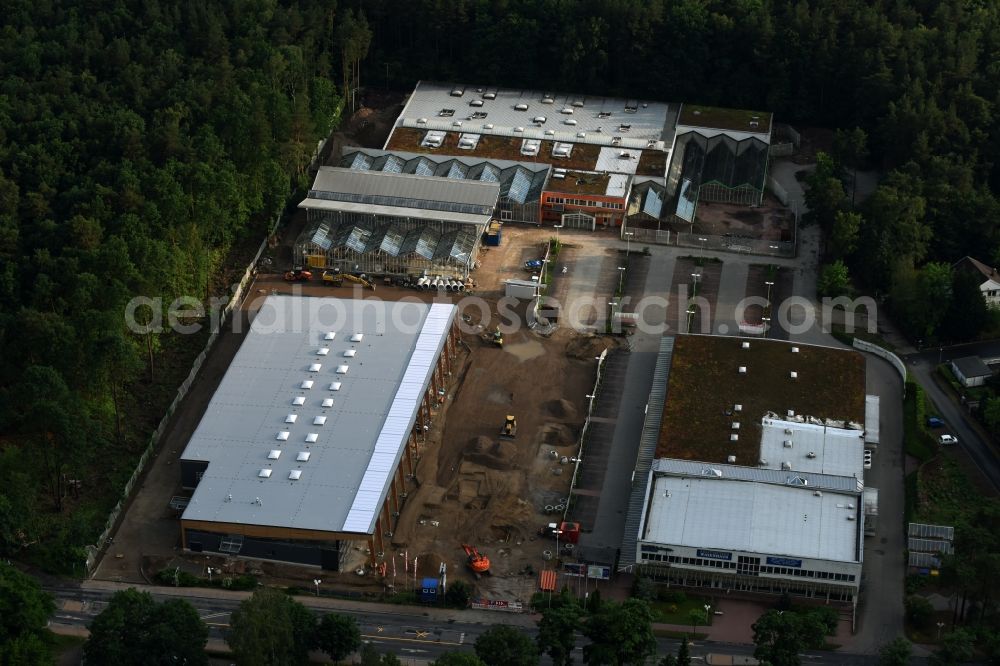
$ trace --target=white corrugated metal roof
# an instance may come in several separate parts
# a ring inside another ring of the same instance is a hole
[[[183,453],[182,460],[200,460],[209,464],[183,516],[185,520],[259,525],[338,532],[345,531],[348,514],[355,509],[351,524],[362,534],[370,533],[373,525],[358,519],[358,512],[380,504],[388,491],[389,476],[402,455],[419,406],[417,396],[429,385],[430,375],[454,316],[454,305],[407,302],[380,302],[388,311],[379,312],[368,303],[328,298],[303,298],[269,295]],[[336,313],[338,343],[331,342],[331,356],[355,346],[365,363],[355,363],[349,375],[336,375],[334,363],[311,375],[326,388],[336,376],[342,384],[332,406],[321,406],[325,393],[296,407],[296,423],[284,424],[290,400],[300,391],[310,360],[315,358],[316,340],[330,329],[331,313]],[[313,471],[292,483],[288,473],[307,464]],[[289,440],[296,447],[263,465],[269,450],[287,450]],[[362,342],[350,343],[350,334],[361,331],[368,333]],[[261,469],[274,470],[270,478],[257,477]],[[318,416],[327,419],[321,429],[312,424]],[[391,322],[406,322],[408,329],[395,329]],[[271,434],[280,431],[277,441]]]
[[[663,476],[654,474],[646,522],[640,530],[640,541],[718,550],[738,550],[768,555],[820,559],[844,562],[857,562],[859,532],[857,495],[823,491],[818,496],[812,488],[746,482],[711,476],[699,477]]]
[[[399,440],[405,443],[413,423],[413,417],[425,392],[427,379],[433,371],[439,351],[451,325],[455,308],[451,304],[431,304],[409,362],[375,443],[374,451],[344,524],[344,531],[355,532],[367,532],[372,528],[379,509],[382,491],[390,479],[400,452]]]
[[[862,431],[778,419],[764,418],[762,424],[760,460],[767,462],[762,467],[781,470],[783,462],[793,471],[813,472],[830,475],[862,478],[864,441]],[[752,465],[758,461],[748,461]]]
[[[880,429],[879,425],[880,413],[880,396],[876,395],[866,395],[865,420],[865,440],[870,443],[879,444]]]
[[[485,225],[491,219],[492,209],[489,214],[474,214],[383,205],[378,205],[307,198],[298,204],[299,208],[308,209],[363,213],[375,215],[406,217],[415,219],[436,220],[468,224]]]

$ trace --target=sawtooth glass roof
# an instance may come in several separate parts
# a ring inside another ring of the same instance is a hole
[[[375,518],[414,424],[420,402],[455,315],[454,305],[380,301],[376,306],[363,301],[269,295],[183,453],[182,460],[209,462],[182,520],[261,525],[273,527],[368,534],[374,529]],[[338,363],[323,363],[318,371],[309,371],[322,347],[350,370],[338,374]],[[306,397],[303,405],[290,406],[294,397]],[[274,471],[269,477],[259,476],[262,468]],[[291,471],[301,471],[298,480],[289,479]],[[297,417],[293,423],[285,423],[289,414]],[[343,357],[351,349],[357,357]],[[272,451],[284,452],[271,458]]]
[[[539,199],[549,173],[549,165],[503,160],[484,160],[480,158],[447,156],[420,156],[412,153],[390,152],[368,149],[348,149],[339,164],[346,169],[367,170],[377,170],[382,159],[394,158],[403,164],[402,173],[488,183],[500,183],[500,198],[507,198],[518,204],[530,203]]]

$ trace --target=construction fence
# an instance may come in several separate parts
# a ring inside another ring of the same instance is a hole
[[[584,446],[590,425],[595,402],[602,377],[602,373],[609,349],[604,349],[598,358],[598,362],[595,381],[588,399],[586,417],[578,439],[577,454],[576,452],[573,474],[567,495],[570,499],[565,505],[562,520],[566,522],[572,501],[572,492],[576,485],[584,450]]]
[[[194,360],[188,375],[179,387],[175,396],[158,425],[151,435],[147,444],[131,476],[123,489],[122,495],[109,515],[104,529],[94,545],[85,546],[86,556],[86,568],[88,576],[94,573],[98,560],[98,556],[118,524],[123,510],[127,507],[136,483],[140,479],[148,464],[155,456],[159,442],[172,416],[183,400],[195,380],[200,369],[232,311],[241,305],[248,286],[256,275],[256,266],[267,246],[268,240],[275,232],[282,218],[279,214],[246,269],[231,298],[220,314],[202,350]]]

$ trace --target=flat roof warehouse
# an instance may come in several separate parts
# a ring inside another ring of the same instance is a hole
[[[369,303],[326,298],[298,298],[272,295],[267,298],[180,459],[208,463],[181,521],[217,522],[343,533],[371,534],[435,367],[455,317],[454,305],[407,302]]]

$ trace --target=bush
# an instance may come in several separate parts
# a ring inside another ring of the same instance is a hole
[[[922,630],[926,630],[930,627],[934,614],[934,608],[928,599],[919,595],[911,595],[906,598],[905,607],[907,620],[916,628]]]
[[[658,601],[669,603],[678,604],[684,603],[687,599],[685,592],[662,588],[657,591],[657,595],[656,597]]]
[[[650,580],[638,574],[634,580],[631,593],[632,597],[649,601],[656,597],[656,585]]]
[[[834,608],[827,606],[823,606],[808,609],[807,613],[817,619],[824,627],[827,635],[835,635],[837,631],[837,626],[839,622],[839,614]]]
[[[167,586],[188,587],[197,586],[202,583],[201,579],[185,571],[174,568],[175,569],[164,569],[158,572],[154,576],[154,580],[161,585]]]

